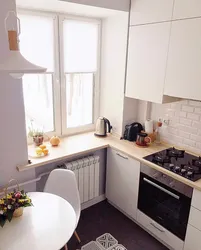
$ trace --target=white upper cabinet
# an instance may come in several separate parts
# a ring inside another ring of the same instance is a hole
[[[172,96],[184,98],[189,99],[201,100],[201,17],[196,19],[190,19],[175,21],[172,24],[170,43],[168,59],[165,85],[164,94]]]
[[[172,16],[173,4],[174,0],[132,0],[131,5],[131,14],[130,25],[137,25],[142,24],[159,22],[171,20]]]
[[[182,19],[186,18],[197,17],[201,16],[201,0],[175,0],[173,16],[173,19]]]
[[[130,27],[129,47],[128,52],[127,76],[126,85],[126,96],[128,97],[159,103],[163,103],[164,100],[163,95],[166,68],[168,49],[169,40],[171,23],[167,21],[166,23],[162,23]]]

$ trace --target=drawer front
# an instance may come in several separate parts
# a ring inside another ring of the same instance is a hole
[[[201,231],[200,231],[194,227],[190,225],[188,225],[186,237],[184,248],[184,250],[200,250],[201,248]]]
[[[201,192],[195,189],[194,188],[192,201],[191,205],[199,210],[201,210]]]
[[[137,210],[137,219],[138,223],[139,223],[154,235],[163,242],[165,243],[173,249],[176,250],[182,250],[183,248],[184,242],[180,239],[171,233],[166,229],[154,221],[143,213],[141,211]]]
[[[198,229],[201,231],[201,211],[193,207],[191,207],[191,209],[189,219],[189,224]]]

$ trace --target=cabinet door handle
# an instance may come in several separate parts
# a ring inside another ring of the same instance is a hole
[[[115,154],[122,158],[128,160],[128,158],[124,156],[120,155],[122,154],[117,153]]]
[[[162,229],[161,229],[154,224],[156,223],[151,222],[150,225],[151,225],[159,231],[163,233],[166,231]]]

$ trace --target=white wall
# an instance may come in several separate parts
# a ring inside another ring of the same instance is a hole
[[[130,0],[61,0],[64,1],[76,3],[90,5],[100,7],[112,9],[125,11],[129,11],[130,4]]]
[[[138,100],[131,98],[125,97],[124,100],[124,104],[123,117],[122,134],[123,135],[125,128],[126,125],[129,124],[130,124],[137,121],[138,102]]]
[[[7,183],[9,179],[13,178],[17,178],[19,182],[30,179],[35,177],[34,170],[22,173],[17,172],[16,165],[21,164],[26,164],[28,159],[27,156],[26,134],[25,129],[25,119],[21,80],[16,80],[7,75],[0,72],[0,139],[0,188]],[[5,1],[1,0],[0,17],[0,64],[5,59],[9,52],[8,47],[7,35],[5,32],[4,24],[4,20],[9,10],[15,10],[15,0],[7,0]],[[31,190],[35,187],[30,185],[29,190]]]
[[[124,95],[125,70],[126,60],[127,41],[128,27],[128,13],[123,12],[114,16],[104,19],[102,23],[102,38],[101,71],[101,81],[100,104],[100,115],[105,117],[109,119],[113,127],[113,132],[121,135],[122,131],[123,117]]]

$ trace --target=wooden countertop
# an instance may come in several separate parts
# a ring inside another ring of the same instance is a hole
[[[153,144],[147,148],[139,148],[132,142],[121,140],[113,135],[109,135],[104,138],[96,137],[93,132],[89,132],[91,133],[86,133],[67,137],[61,139],[61,144],[57,147],[49,147],[50,154],[48,156],[41,158],[30,158],[33,163],[21,166],[17,166],[17,171],[23,171],[28,170],[45,165],[51,163],[58,162],[63,160],[67,160],[70,158],[80,156],[87,153],[91,153],[98,150],[110,147],[119,151],[155,169],[174,178],[175,179],[180,181],[188,185],[201,191],[201,180],[193,182],[178,175],[143,159],[146,156],[158,152],[171,146],[166,144],[157,145]],[[33,146],[29,146],[30,151]]]

